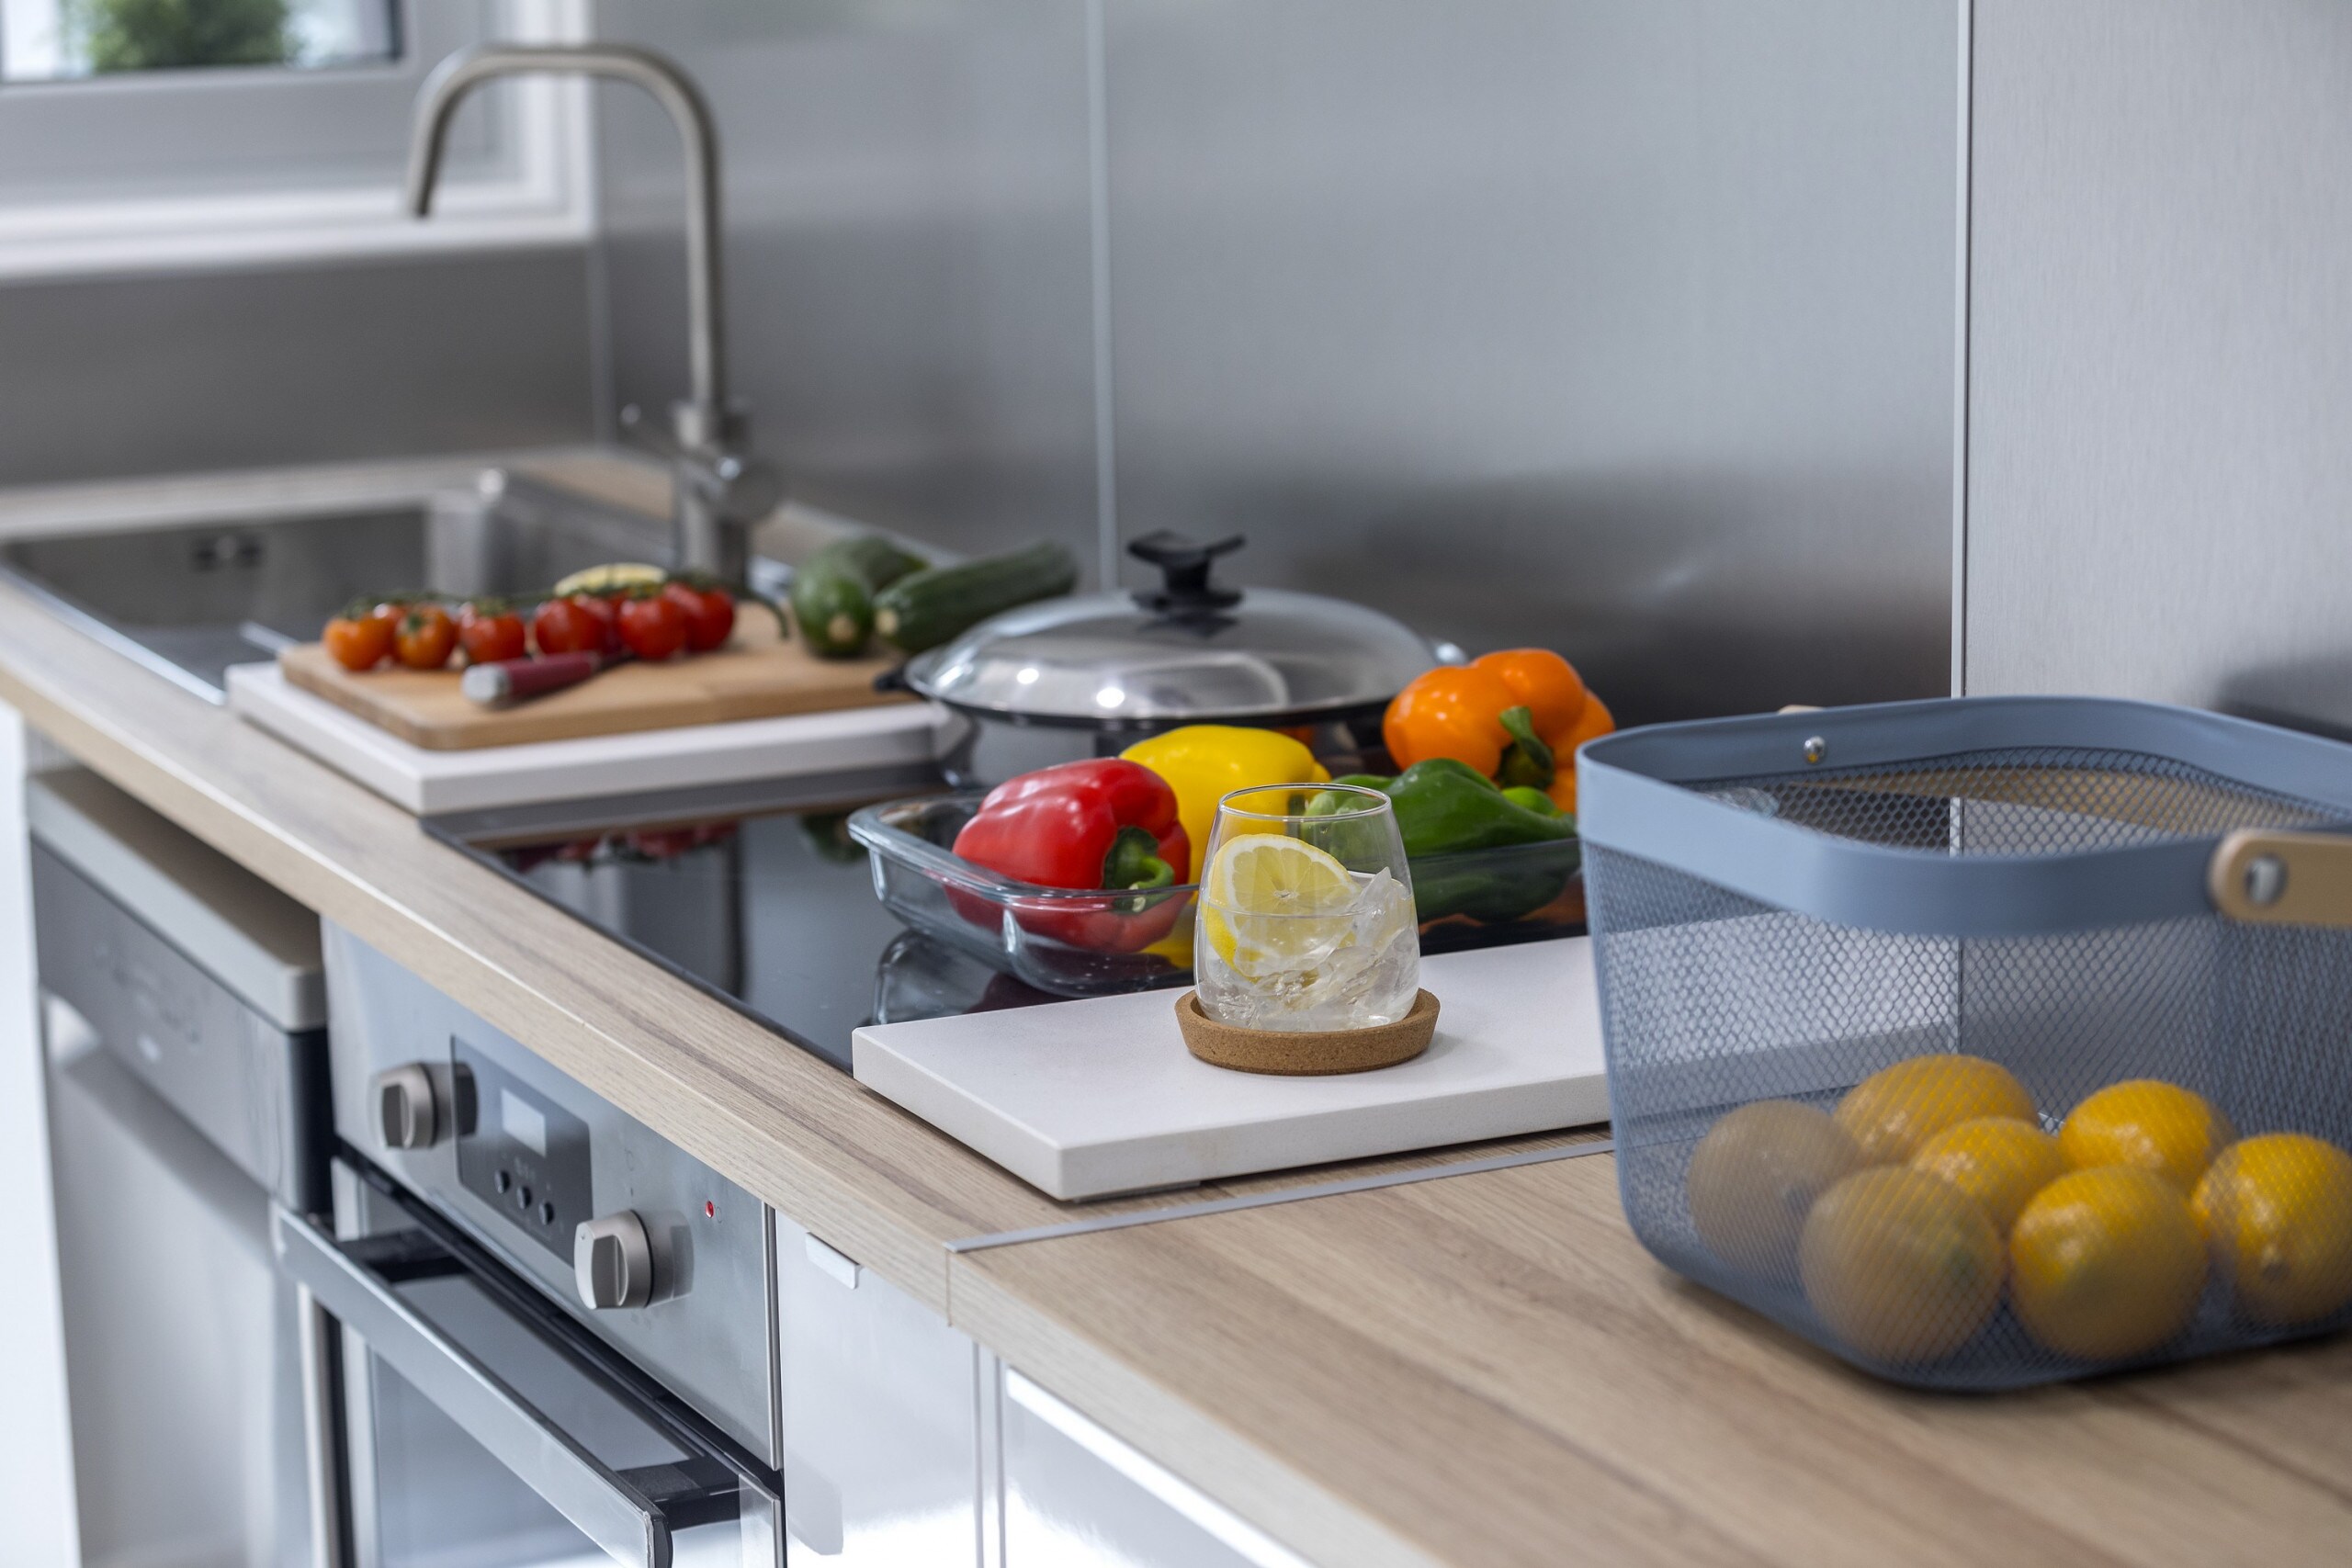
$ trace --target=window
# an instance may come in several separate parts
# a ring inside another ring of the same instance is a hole
[[[0,0],[0,82],[54,81],[141,70],[267,66],[313,69],[395,60],[400,54],[399,9],[392,0]]]
[[[450,51],[491,38],[553,42],[586,37],[587,0],[0,0],[0,277],[585,241],[590,218],[586,84],[548,77],[494,84],[470,96],[453,126],[445,178],[430,223],[406,218],[398,201],[413,102],[424,77]],[[146,18],[201,12],[215,20],[251,9],[259,21],[212,27],[202,39]]]

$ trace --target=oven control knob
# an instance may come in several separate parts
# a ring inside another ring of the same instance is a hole
[[[575,1233],[573,1257],[577,1289],[582,1303],[592,1310],[637,1307],[647,1303],[652,1292],[652,1258],[645,1224],[634,1212],[623,1211],[580,1224]]]
[[[389,1150],[412,1150],[430,1146],[443,1133],[432,1077],[423,1063],[409,1063],[378,1073],[370,1085],[379,1138]]]

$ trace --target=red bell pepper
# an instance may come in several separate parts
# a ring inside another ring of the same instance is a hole
[[[1152,892],[1172,886],[1191,856],[1174,790],[1157,773],[1138,763],[1112,757],[1058,764],[1012,779],[990,792],[953,844],[956,855],[1010,878],[1054,888],[1099,889],[1122,896],[1099,899],[1014,899],[1011,905],[1023,930],[1092,952],[1136,952],[1168,936],[1190,900]],[[955,900],[967,917],[990,925],[998,919],[993,909],[965,908],[967,899]]]

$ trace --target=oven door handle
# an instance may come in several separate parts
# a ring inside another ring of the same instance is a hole
[[[649,1485],[698,1481],[666,1467],[653,1472],[614,1471],[417,1311],[380,1275],[311,1221],[273,1205],[273,1239],[283,1270],[385,1362],[590,1540],[621,1563],[671,1568],[673,1521]],[[707,1509],[711,1500],[707,1486],[694,1488],[695,1506]]]

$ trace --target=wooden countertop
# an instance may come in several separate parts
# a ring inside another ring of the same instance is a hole
[[[1053,1368],[1057,1393],[1080,1407],[1123,1413],[1137,1443],[1185,1454],[1191,1480],[1280,1535],[1342,1544],[1334,1562],[1548,1565],[1577,1562],[1674,1564],[2340,1564],[2352,1559],[2352,1341],[2344,1337],[2104,1381],[1991,1397],[1917,1394],[1870,1381],[1744,1310],[1672,1277],[1640,1247],[1623,1220],[1611,1156],[1590,1156],[959,1256],[951,1284],[959,1323],[1017,1365]],[[1254,1467],[1259,1452],[1286,1454],[1296,1475],[1267,1478]]]
[[[959,1238],[1318,1179],[1313,1172],[1077,1209],[1049,1201],[741,1015],[422,833],[412,818],[320,764],[101,646],[0,583],[0,697],[91,768],[389,954],[952,1321],[1123,1438],[1316,1561],[1351,1564],[1643,1562],[2337,1563],[2352,1556],[2352,1345],[2344,1339],[2021,1396],[1966,1400],[1907,1394],[1873,1383],[1657,1268],[1625,1229],[1607,1155],[984,1250],[951,1252]]]

